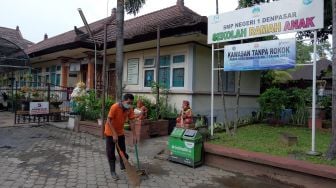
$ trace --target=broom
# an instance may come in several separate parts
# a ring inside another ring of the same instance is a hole
[[[129,163],[129,162],[125,156],[124,152],[121,150],[118,144],[116,144],[117,149],[119,152],[123,162],[125,166],[126,171],[128,176],[128,178],[132,183],[134,187],[136,186],[140,186],[140,178],[137,173],[137,169]]]

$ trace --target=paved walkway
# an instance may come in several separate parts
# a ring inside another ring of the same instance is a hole
[[[130,187],[126,173],[119,170],[119,165],[117,165],[117,171],[121,179],[117,181],[113,181],[110,175],[109,169],[105,153],[105,144],[103,139],[83,133],[78,133],[48,125],[40,126],[26,126],[4,127],[0,128],[0,187],[3,188],[9,187],[13,188],[30,187],[39,188],[44,187],[48,188],[79,187],[116,187],[121,188]],[[143,180],[140,187],[161,187],[165,188],[186,187],[253,187],[289,187],[269,180],[245,177],[232,173],[214,168],[203,166],[195,169],[160,159],[155,158],[158,153],[166,148],[166,142],[168,137],[161,137],[147,140],[139,146],[141,166],[148,171],[149,177],[147,180]],[[0,112],[0,120],[3,121],[3,116],[11,115]],[[134,152],[129,152],[132,161],[135,161]]]
[[[6,111],[0,111],[0,128],[3,127],[7,127],[14,126],[14,113],[13,113]]]

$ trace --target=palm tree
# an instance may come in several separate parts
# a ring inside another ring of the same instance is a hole
[[[123,64],[123,55],[124,39],[123,34],[124,36],[124,10],[126,10],[127,14],[132,14],[136,15],[139,11],[141,7],[145,4],[145,0],[117,0],[116,21],[116,74],[116,100],[118,101],[121,99],[122,95],[122,86]]]
[[[332,128],[333,138],[330,145],[326,155],[327,159],[331,160],[335,158],[336,156],[336,109],[336,0],[332,0],[332,24],[333,22],[332,33],[333,33],[332,38],[333,45],[332,46],[332,93]]]

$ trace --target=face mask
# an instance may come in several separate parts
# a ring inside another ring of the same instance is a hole
[[[123,104],[123,107],[126,109],[128,109],[132,106],[128,104],[127,104]]]

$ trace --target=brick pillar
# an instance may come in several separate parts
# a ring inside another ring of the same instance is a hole
[[[95,65],[94,52],[90,51],[86,52],[83,53],[85,53],[87,57],[86,57],[88,61],[87,68],[86,83],[86,87],[89,89],[94,89],[95,87]]]
[[[68,82],[69,70],[69,66],[67,64],[63,63],[61,69],[61,86],[66,87],[68,87]]]
[[[61,65],[61,79],[60,86],[67,87],[68,85],[69,69],[69,65],[68,63],[71,58],[65,57],[61,57],[60,56],[59,61]]]

